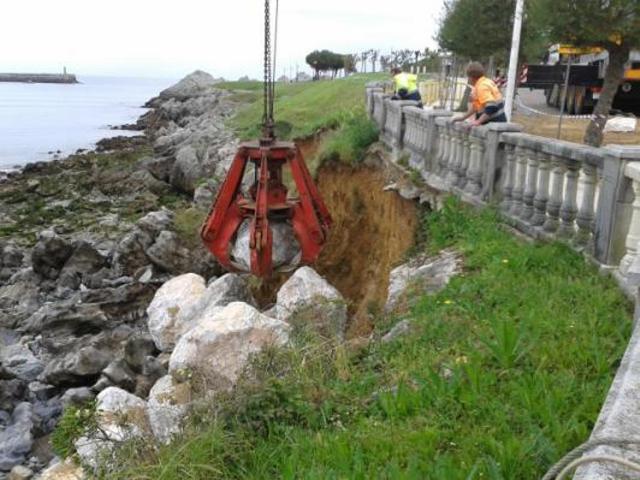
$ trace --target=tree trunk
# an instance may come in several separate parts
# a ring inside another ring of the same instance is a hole
[[[602,90],[584,137],[584,143],[593,146],[598,147],[602,144],[603,138],[603,130],[606,124],[613,101],[619,86],[624,77],[625,65],[629,58],[630,48],[628,45],[624,44],[620,46],[612,46],[607,49],[609,54],[609,62],[606,71]]]

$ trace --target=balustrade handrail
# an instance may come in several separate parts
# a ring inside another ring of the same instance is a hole
[[[530,134],[524,133],[505,133],[500,136],[500,141],[505,144],[522,147],[566,159],[578,162],[582,162],[595,167],[602,168],[606,153],[603,149],[561,140],[551,139]]]

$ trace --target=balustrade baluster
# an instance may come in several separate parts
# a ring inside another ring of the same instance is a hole
[[[442,152],[440,160],[440,169],[439,174],[440,178],[445,179],[448,177],[448,169],[450,141],[449,137],[448,126],[445,124],[440,127],[441,133],[441,145],[440,147]]]
[[[547,203],[547,218],[542,228],[547,232],[554,233],[558,230],[560,209],[562,205],[563,192],[564,188],[564,177],[566,169],[560,158],[555,155],[551,155],[551,190],[550,197]]]
[[[483,143],[482,139],[476,137],[470,136],[470,158],[468,172],[468,179],[465,190],[472,195],[478,195],[481,191],[481,182],[482,174],[481,165],[483,150]]]
[[[449,162],[448,166],[449,174],[447,180],[450,185],[453,186],[457,185],[458,179],[458,168],[457,164],[458,158],[458,153],[461,146],[459,132],[456,131],[454,127],[455,124],[451,124],[449,128],[451,139],[451,149],[449,157]]]
[[[525,148],[518,146],[515,149],[515,167],[516,165],[515,174],[515,180],[512,192],[512,207],[510,211],[510,214],[515,217],[519,216],[523,208],[523,197],[525,186],[526,177],[527,159]]]
[[[597,179],[597,168],[591,165],[584,163],[582,171],[583,174],[580,179],[582,186],[582,197],[581,202],[577,216],[576,222],[578,226],[578,232],[576,238],[576,243],[580,245],[589,245],[591,241],[594,228],[595,214],[595,198]]]
[[[510,144],[505,144],[505,181],[503,187],[503,199],[500,206],[503,212],[508,212],[511,210],[513,201],[512,192],[514,187],[516,170],[515,153],[515,147]]]
[[[575,234],[575,222],[577,211],[577,191],[579,171],[579,165],[572,163],[567,166],[566,181],[566,186],[561,209],[560,210],[560,215],[561,223],[558,234],[563,238],[572,238]]]
[[[531,220],[531,224],[535,226],[542,226],[546,219],[546,209],[549,196],[550,158],[549,160],[549,155],[543,152],[538,152],[538,183],[534,199],[534,214]]]
[[[638,249],[640,242],[640,182],[633,180],[632,183],[632,190],[634,194],[634,199],[632,205],[632,212],[631,221],[625,243],[626,249],[626,253],[620,263],[619,270],[625,276],[629,268],[638,254]]]
[[[523,205],[520,217],[522,220],[529,221],[532,217],[534,213],[534,200],[536,193],[538,174],[538,159],[535,151],[527,148],[527,157],[526,184],[523,196]]]
[[[463,190],[467,182],[467,172],[470,161],[470,149],[469,130],[462,125],[460,127],[461,147],[459,152],[458,171],[458,181],[457,186]]]

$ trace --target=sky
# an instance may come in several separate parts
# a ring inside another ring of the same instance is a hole
[[[233,80],[245,75],[261,79],[263,35],[264,0],[107,0],[41,0],[19,1],[3,0],[2,8],[0,72],[59,72],[65,65],[69,71],[78,75],[107,75],[170,78],[178,78],[198,68],[217,76]],[[436,47],[435,36],[444,0],[406,0],[399,2],[360,0],[280,0],[278,52],[278,76],[296,69],[308,70],[304,60],[307,54],[316,49],[327,49],[341,53],[355,53],[373,48],[385,51],[404,48],[419,49]]]

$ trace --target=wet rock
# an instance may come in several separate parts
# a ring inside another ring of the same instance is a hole
[[[0,246],[0,266],[5,267],[13,268],[17,268],[21,266],[24,258],[24,252],[18,247],[13,243],[10,242]]]
[[[398,308],[406,300],[409,293],[416,295],[436,293],[441,290],[449,283],[450,279],[461,271],[462,265],[461,255],[455,251],[445,250],[435,257],[427,258],[418,258],[396,268],[391,271],[387,300],[385,306],[385,311],[391,311]]]
[[[198,303],[205,291],[205,282],[203,278],[194,274],[186,274],[174,278],[164,284],[156,293],[151,303],[147,309],[149,331],[158,349],[162,351],[167,351],[172,349],[180,335],[189,327],[188,323],[193,313],[193,309]]]
[[[196,150],[190,145],[186,145],[179,149],[176,155],[176,160],[173,165],[170,177],[170,182],[172,186],[184,192],[193,194],[197,183],[204,173],[202,164],[198,158]]]
[[[0,364],[4,370],[14,377],[29,382],[35,380],[44,369],[44,363],[35,357],[31,350],[26,346],[19,343],[3,347],[0,351]]]
[[[108,365],[110,358],[108,353],[97,349],[92,346],[87,346],[75,352],[71,352],[61,358],[56,359],[47,365],[43,374],[45,381],[54,385],[65,386],[75,386],[85,384],[98,377],[101,371]]]
[[[175,232],[165,230],[160,232],[155,241],[150,247],[145,250],[146,255],[153,264],[168,272],[175,274],[180,274],[191,270],[195,263],[201,263],[201,258],[195,260],[191,250],[183,246],[178,236]]]
[[[31,258],[33,269],[36,273],[47,279],[56,279],[61,269],[73,252],[73,247],[69,242],[58,235],[52,230],[45,230],[39,234],[38,241],[32,251]]]
[[[33,442],[32,430],[34,426],[33,417],[33,407],[28,403],[25,402],[18,405],[15,409],[12,415],[11,422],[7,428],[0,432],[0,471],[9,471],[15,466],[23,463],[31,449]]]
[[[270,222],[270,226],[273,238],[272,264],[274,269],[278,271],[291,271],[297,267],[301,258],[301,250],[294,232],[290,224],[283,222],[275,222]],[[237,232],[236,239],[233,245],[231,253],[231,258],[240,270],[250,272],[251,268],[250,229],[250,220],[245,220],[240,226]]]
[[[77,332],[98,331],[103,329],[108,326],[108,319],[106,315],[99,305],[91,303],[85,304],[79,304],[73,299],[58,302],[45,304],[26,320],[23,327],[24,331],[29,332],[37,333],[45,331],[50,333],[55,330],[58,333],[65,332],[73,334]]]
[[[191,392],[189,382],[179,383],[170,375],[166,375],[159,379],[150,391],[147,406],[147,413],[152,430],[155,436],[158,441],[165,444],[169,443],[174,436],[180,433],[183,421],[188,410],[188,406],[191,400]]]
[[[83,405],[95,398],[95,394],[90,388],[86,387],[80,387],[76,388],[72,388],[65,391],[61,398],[61,402],[65,408],[66,407],[72,405],[79,406]]]
[[[112,383],[114,385],[122,388],[128,391],[132,391],[135,389],[136,383],[135,373],[130,369],[124,359],[120,359],[111,362],[102,372]]]
[[[119,242],[114,252],[113,261],[114,270],[121,276],[133,276],[137,270],[148,265],[150,261],[145,252],[154,242],[159,233],[164,230],[169,230],[173,223],[173,213],[166,209],[150,212],[138,221],[135,228],[124,236]]]
[[[53,431],[61,414],[62,414],[63,406],[59,398],[55,397],[45,401],[37,401],[33,403],[33,410],[36,420],[37,431],[41,434],[47,434]]]
[[[412,323],[408,320],[402,320],[395,325],[389,332],[382,337],[382,343],[388,343],[392,342],[398,338],[407,335],[411,332],[412,328]]]
[[[146,402],[140,398],[116,387],[109,387],[101,392],[97,397],[96,414],[99,434],[79,438],[75,443],[76,450],[83,463],[96,469],[99,460],[108,460],[116,443],[142,436],[151,431],[146,416]]]
[[[326,336],[336,336],[342,339],[347,321],[347,308],[345,300],[340,293],[313,269],[305,266],[298,269],[280,289],[277,294],[277,301],[273,311],[278,319],[291,323],[307,325],[313,325],[316,330]]]
[[[192,375],[202,390],[214,392],[227,390],[233,387],[248,363],[251,356],[266,347],[284,345],[288,339],[289,325],[281,321],[267,317],[248,304],[235,302],[228,305],[217,313],[203,320],[180,338],[170,358],[169,373],[179,380]]]
[[[153,158],[146,158],[140,161],[140,167],[146,170],[157,179],[164,182],[168,182],[170,180],[170,176],[174,161],[174,159],[166,157],[155,157]]]
[[[195,188],[193,199],[195,206],[199,209],[205,211],[209,211],[213,204],[218,187],[214,182],[208,180],[208,182]]]
[[[27,388],[26,382],[16,379],[9,379],[7,380],[0,380],[0,410],[12,411],[17,404],[24,398]]]
[[[127,339],[124,348],[124,359],[129,367],[135,372],[138,373],[142,372],[147,357],[156,352],[156,347],[152,337],[149,335],[145,334]]]
[[[34,381],[28,384],[29,400],[33,402],[41,401],[46,401],[50,399],[56,395],[58,390],[55,386],[37,381]]]
[[[95,273],[107,266],[107,258],[102,255],[94,246],[87,242],[83,241],[78,241],[74,246],[73,252],[62,268],[61,275],[71,275],[78,274],[82,276]]]

